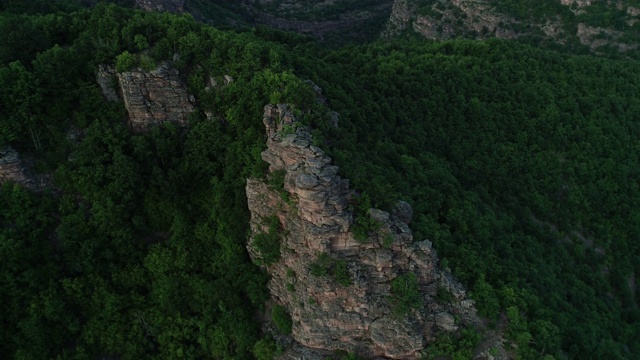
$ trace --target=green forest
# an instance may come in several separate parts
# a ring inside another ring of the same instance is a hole
[[[403,39],[329,48],[301,35],[262,28],[219,29],[197,22],[192,16],[131,10],[127,0],[89,7],[69,1],[1,1],[0,10],[0,149],[8,144],[33,163],[33,169],[52,178],[51,186],[36,193],[11,182],[0,186],[0,318],[0,359],[174,359],[270,359],[279,351],[273,340],[261,332],[259,315],[268,296],[267,275],[250,261],[245,247],[249,220],[245,190],[246,178],[265,176],[267,164],[259,158],[266,141],[261,115],[267,103],[291,103],[354,188],[370,197],[373,207],[389,210],[399,198],[412,204],[414,239],[432,241],[444,268],[449,268],[464,284],[491,326],[503,326],[517,359],[634,359],[640,354],[640,183],[640,62],[630,59],[613,59],[546,50],[507,40],[433,42]],[[187,129],[167,124],[142,134],[130,131],[123,103],[106,102],[94,78],[99,64],[114,64],[121,71],[137,66],[153,67],[167,60],[178,69],[198,104]],[[458,359],[476,344],[443,337],[431,350]],[[207,77],[230,74],[234,82],[214,92],[204,90]],[[318,103],[308,79],[322,88],[327,104]],[[329,111],[339,112],[338,127],[330,126]]]

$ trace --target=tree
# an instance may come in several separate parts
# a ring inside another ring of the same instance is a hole
[[[31,140],[35,150],[41,147],[41,136],[42,128],[38,126],[37,115],[37,110],[40,105],[42,98],[42,89],[38,86],[38,82],[35,76],[24,67],[19,61],[10,63],[7,67],[0,68],[0,101],[3,106],[0,110],[3,120],[0,124],[0,144],[10,142],[26,136]]]

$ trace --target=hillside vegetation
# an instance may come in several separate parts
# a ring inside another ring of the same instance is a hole
[[[189,16],[139,12],[101,3],[91,10],[62,6],[63,2],[34,2],[30,9],[17,2],[4,2],[0,16],[0,27],[5,35],[0,42],[0,148],[8,144],[33,161],[36,170],[53,175],[54,186],[37,194],[10,183],[0,188],[0,299],[3,305],[0,357],[22,359],[165,358],[268,359],[278,350],[272,340],[263,337],[257,315],[267,297],[266,275],[251,263],[245,249],[248,214],[244,189],[246,177],[264,175],[262,107],[268,103],[291,102],[355,187],[383,209],[403,198],[416,210],[412,227],[416,240],[432,239],[442,262],[467,285],[483,316],[507,332],[518,358],[631,359],[640,354],[640,289],[640,245],[636,236],[640,223],[640,63],[633,61],[567,55],[500,40],[378,43],[327,50],[298,35],[265,29],[223,31],[197,23]],[[126,50],[149,66],[173,59],[199,105],[186,130],[166,125],[141,135],[127,129],[123,104],[106,102],[94,80],[98,64],[116,62]],[[474,344],[443,337],[429,353],[464,356]],[[205,91],[205,78],[230,74],[236,81],[214,92]],[[317,103],[308,79],[322,87],[328,107]],[[338,127],[329,126],[327,107],[340,113]],[[67,134],[71,128],[82,134],[78,141]]]

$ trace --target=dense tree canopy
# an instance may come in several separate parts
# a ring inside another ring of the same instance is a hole
[[[246,177],[264,175],[262,108],[268,102],[291,102],[356,188],[367,194],[375,207],[387,208],[401,198],[412,203],[416,213],[412,227],[417,240],[431,239],[442,260],[469,288],[482,314],[496,323],[503,317],[519,358],[631,358],[638,353],[640,253],[636,232],[640,223],[640,124],[640,66],[637,62],[558,54],[506,41],[473,41],[376,43],[333,50],[322,49],[304,37],[265,29],[224,31],[196,23],[190,16],[138,12],[103,3],[90,10],[35,3],[28,9],[10,1],[1,3],[0,26],[7,35],[0,40],[0,147],[9,144],[33,160],[35,169],[54,175],[54,186],[37,194],[10,183],[0,188],[0,297],[3,302],[0,357],[27,359],[84,359],[89,357],[262,359],[277,351],[271,339],[262,337],[256,314],[267,297],[266,275],[250,262],[245,247],[248,218],[244,188]],[[178,55],[175,63],[199,103],[187,129],[166,125],[138,135],[127,129],[123,104],[105,102],[93,76],[98,64],[145,58],[156,64]],[[316,102],[308,79],[321,86],[329,108],[340,114],[338,127],[329,126],[326,107]],[[205,91],[206,77],[231,74],[236,81],[217,91]],[[433,349],[456,351],[454,342],[446,339]],[[70,128],[81,132],[80,140],[66,135]]]

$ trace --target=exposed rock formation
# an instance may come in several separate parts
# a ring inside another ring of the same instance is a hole
[[[151,126],[157,125],[166,122],[171,122],[181,126],[188,126],[188,115],[194,111],[194,98],[188,94],[177,70],[164,64],[151,71],[137,69],[120,73],[116,73],[113,67],[101,65],[97,74],[97,80],[106,98],[110,100],[117,99],[115,90],[112,84],[117,83],[118,89],[128,113],[130,125],[134,131],[143,131]]]
[[[636,31],[631,28],[638,20],[639,11],[625,1],[608,1],[606,6],[618,12],[618,16],[624,16],[624,20],[629,27],[626,31],[597,27],[584,23],[579,23],[576,30],[574,17],[588,12],[592,3],[590,0],[559,0],[559,4],[566,6],[565,10],[561,7],[556,12],[548,10],[548,15],[537,18],[530,16],[502,13],[496,6],[497,2],[493,0],[436,0],[428,2],[416,0],[395,0],[387,27],[383,35],[387,37],[395,36],[405,31],[413,31],[428,39],[439,40],[461,37],[483,39],[492,37],[512,39],[524,36],[544,37],[548,40],[563,44],[577,40],[582,44],[588,46],[594,52],[598,52],[598,47],[612,45],[622,52],[638,48],[640,41]]]
[[[115,89],[117,82],[117,75],[114,67],[110,65],[100,64],[98,71],[96,74],[96,81],[100,88],[103,94],[108,101],[116,102],[120,100]]]
[[[185,0],[136,0],[136,6],[148,11],[157,11],[180,12],[184,12]]]
[[[389,23],[384,36],[393,36],[407,29],[413,30],[426,38],[436,40],[449,39],[462,36],[484,39],[489,37],[508,38],[515,38],[518,34],[511,29],[517,20],[493,10],[488,0],[447,0],[435,1],[430,5],[425,6],[414,0],[395,0]]]
[[[33,190],[39,190],[46,187],[50,181],[49,176],[36,176],[30,171],[28,166],[23,162],[18,152],[12,146],[6,146],[0,150],[0,184],[3,184],[7,182],[14,182]]]
[[[263,119],[268,136],[267,149],[261,155],[270,165],[271,176],[284,173],[284,188],[275,188],[260,180],[248,179],[246,188],[253,236],[247,247],[253,260],[262,264],[263,255],[254,241],[256,234],[270,232],[266,219],[276,216],[280,227],[280,260],[265,266],[272,277],[268,285],[274,301],[286,307],[293,320],[292,338],[297,342],[283,355],[283,359],[323,359],[323,350],[346,350],[368,358],[377,357],[400,359],[418,359],[426,345],[439,333],[455,331],[459,325],[481,324],[472,301],[467,299],[463,287],[448,273],[437,269],[437,256],[429,241],[414,242],[408,225],[411,215],[410,205],[401,201],[392,214],[372,208],[367,213],[379,226],[363,241],[356,240],[353,230],[354,216],[351,206],[354,193],[349,188],[349,182],[338,175],[338,168],[322,150],[314,145],[309,129],[298,125],[287,105],[266,105]],[[415,275],[420,298],[406,315],[398,315],[391,282],[411,275]],[[446,304],[436,299],[444,293],[448,294]]]
[[[576,33],[579,39],[581,44],[589,46],[592,51],[596,51],[599,47],[611,44],[615,44],[621,52],[629,50],[636,49],[639,44],[629,44],[616,41],[624,35],[624,32],[598,27],[593,27],[580,23],[578,25],[578,29]]]

